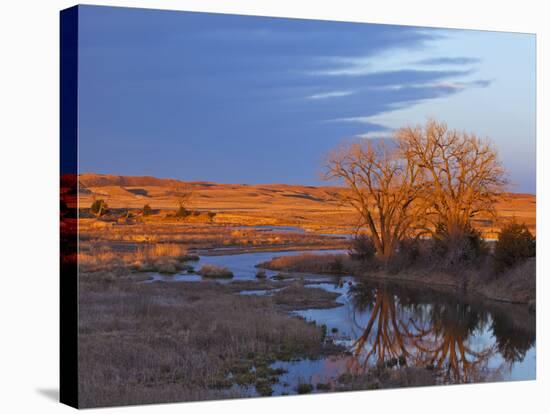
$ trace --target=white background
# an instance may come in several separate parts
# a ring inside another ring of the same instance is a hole
[[[0,7],[0,245],[0,322],[0,412],[68,412],[72,409],[58,403],[58,184],[59,141],[58,118],[59,57],[58,42],[59,10],[76,4],[69,1],[54,0],[20,1],[4,1]],[[549,212],[548,193],[549,165],[544,165],[543,158],[549,155],[548,132],[549,96],[547,79],[543,79],[544,72],[548,73],[549,15],[544,1],[414,0],[370,2],[366,0],[355,1],[219,0],[177,0],[135,1],[101,1],[97,4],[309,18],[462,28],[537,32],[538,65],[537,70],[537,106],[538,212]],[[128,411],[168,413],[249,412],[277,413],[307,411],[313,413],[346,411],[431,412],[541,412],[543,406],[549,407],[548,327],[543,328],[544,316],[548,314],[548,305],[540,297],[549,298],[548,285],[543,279],[548,277],[548,216],[540,213],[537,218],[538,257],[537,286],[537,381],[528,382],[332,394],[328,395],[162,405],[103,409],[103,413]]]

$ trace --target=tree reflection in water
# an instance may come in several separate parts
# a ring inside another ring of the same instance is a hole
[[[348,369],[354,374],[364,373],[372,364],[391,361],[403,364],[412,357],[408,343],[412,336],[409,324],[404,322],[402,318],[398,317],[395,298],[384,289],[370,289],[363,285],[355,286],[351,290],[354,308],[354,312],[370,312],[370,316],[362,334],[357,339],[352,347],[353,358],[350,359]]]
[[[536,338],[534,328],[529,330],[529,321],[534,326],[534,316],[531,321],[521,320],[521,324],[515,324],[508,319],[506,314],[500,313],[495,313],[492,319],[492,331],[495,338],[498,351],[511,366],[517,362],[522,362],[525,358],[527,352],[535,343]]]
[[[469,342],[476,329],[482,329],[481,325],[485,321],[482,314],[466,304],[457,302],[456,303],[440,304],[434,305],[431,310],[431,324],[422,339],[413,344],[421,351],[423,362],[437,369],[442,373],[442,379],[444,383],[457,383],[483,381],[489,375],[488,364],[489,360],[495,353],[495,345],[490,345],[476,351]]]
[[[425,367],[435,370],[441,383],[460,383],[486,381],[498,375],[500,368],[490,370],[488,366],[490,358],[500,351],[505,359],[514,361],[522,358],[533,343],[525,340],[519,344],[511,344],[512,338],[507,340],[496,338],[496,342],[489,345],[480,343],[476,340],[476,332],[481,333],[487,326],[490,319],[489,314],[459,300],[442,297],[435,301],[432,296],[427,302],[417,294],[403,291],[396,296],[383,286],[374,287],[358,283],[350,291],[353,308],[353,318],[362,332],[351,348],[352,356],[348,365],[349,372],[355,375],[365,373],[371,366],[383,364],[389,367],[402,365]],[[504,330],[505,324],[495,319],[492,326],[493,330]],[[357,322],[357,316],[367,312],[369,315],[366,324]]]

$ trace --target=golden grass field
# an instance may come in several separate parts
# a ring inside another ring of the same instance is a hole
[[[331,186],[316,187],[312,186],[277,184],[254,185],[240,184],[221,184],[206,182],[185,182],[169,179],[92,174],[80,174],[79,179],[79,196],[80,208],[88,208],[96,198],[105,200],[110,208],[121,209],[141,209],[145,204],[149,204],[153,210],[160,210],[160,217],[176,210],[178,192],[184,191],[192,194],[185,207],[192,210],[216,212],[215,224],[296,226],[312,232],[343,234],[352,233],[357,222],[357,214],[349,207],[342,205],[339,195],[343,190],[339,187]],[[494,237],[503,223],[513,219],[521,223],[525,223],[535,235],[536,229],[536,196],[529,194],[508,193],[503,201],[497,205],[497,219],[481,218],[474,219],[474,224],[487,237]]]

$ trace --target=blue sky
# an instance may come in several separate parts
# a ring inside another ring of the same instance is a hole
[[[79,7],[79,171],[131,175],[141,175],[233,183],[291,183],[321,185],[322,162],[327,152],[346,139],[384,138],[401,125],[423,123],[429,116],[447,122],[450,126],[493,139],[511,179],[513,191],[535,193],[535,35],[366,24],[88,6]]]

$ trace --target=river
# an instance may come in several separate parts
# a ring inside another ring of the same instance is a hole
[[[381,363],[393,366],[420,366],[437,371],[437,383],[444,384],[522,380],[531,380],[536,378],[536,348],[534,318],[524,307],[479,302],[475,303],[456,296],[423,290],[413,290],[389,284],[381,285],[363,282],[351,276],[335,276],[308,274],[302,276],[306,284],[340,294],[337,299],[340,306],[328,309],[314,309],[295,311],[291,313],[325,327],[329,340],[346,347],[348,351],[345,355],[333,356],[316,360],[278,361],[272,365],[276,368],[283,368],[287,371],[273,387],[274,395],[295,394],[299,383],[332,383],[345,373],[359,374]],[[227,267],[235,274],[233,279],[216,281],[220,284],[241,280],[256,280],[257,264],[275,257],[304,253],[299,251],[282,252],[263,252],[223,255],[202,256],[194,265],[197,269],[206,263]],[[202,282],[200,275],[182,273],[174,275],[151,274],[151,281],[182,282]],[[240,294],[272,294],[273,291],[249,290]],[[344,252],[339,250],[307,251],[316,254]],[[266,270],[268,279],[279,272]]]

